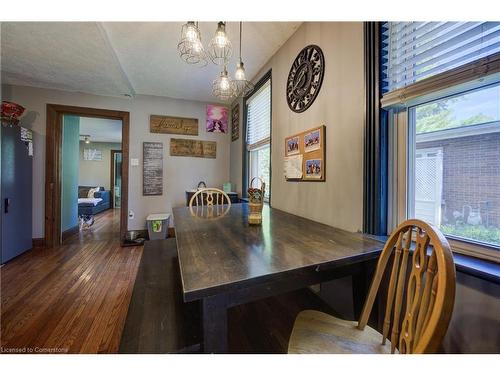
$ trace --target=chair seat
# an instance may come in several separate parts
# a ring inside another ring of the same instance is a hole
[[[366,326],[364,330],[359,330],[357,327],[358,322],[339,319],[327,314],[318,311],[306,310],[297,315],[289,342],[288,354],[322,354],[326,353],[347,354],[351,353],[368,354],[390,354],[391,343],[387,340],[385,345],[382,345],[382,335],[371,327]]]

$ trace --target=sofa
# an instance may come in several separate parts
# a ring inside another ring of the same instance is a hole
[[[78,215],[95,215],[110,208],[111,207],[110,194],[110,190],[105,190],[102,186],[99,192],[94,193],[94,198],[100,199],[97,203],[97,201],[92,202],[88,201],[80,202],[80,198],[88,198],[88,193],[91,188],[94,188],[94,186],[79,186],[78,193],[79,202],[78,205]]]

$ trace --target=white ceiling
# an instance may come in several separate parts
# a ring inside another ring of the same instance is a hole
[[[211,92],[211,84],[220,72],[220,68],[211,63],[203,68],[189,65],[182,61],[177,51],[182,22],[112,22],[96,23],[68,22],[64,23],[48,22],[35,22],[29,23],[3,22],[1,26],[1,39],[2,79],[3,83],[83,92],[102,95],[116,96],[144,94],[203,101],[216,101]],[[243,22],[242,54],[248,78],[252,78],[269,59],[300,26],[300,22]],[[233,56],[228,67],[229,74],[234,73],[239,47],[239,22],[227,22],[227,33],[233,45]],[[207,46],[215,31],[216,22],[200,22],[203,44]]]
[[[80,117],[80,135],[90,135],[90,142],[106,142],[121,143],[122,139],[122,122],[119,120],[104,119],[96,118]]]

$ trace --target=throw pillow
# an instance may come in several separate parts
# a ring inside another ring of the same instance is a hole
[[[90,198],[94,198],[94,193],[98,192],[99,191],[99,187],[95,188],[93,188],[89,189],[87,197]]]

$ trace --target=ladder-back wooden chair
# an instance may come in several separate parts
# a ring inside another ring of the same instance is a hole
[[[220,218],[227,214],[231,206],[231,201],[228,195],[222,190],[215,188],[201,188],[191,198],[189,202],[189,208],[192,215],[198,217],[208,219]]]
[[[379,258],[371,285],[360,318],[359,322],[342,320],[321,312],[309,310],[301,312],[296,319],[289,343],[288,353],[396,353],[434,353],[438,348],[447,330],[454,304],[455,292],[455,266],[449,244],[439,229],[420,220],[406,220],[396,228],[387,241]],[[368,320],[385,271],[390,272],[382,334],[367,325]],[[411,264],[409,260],[412,237],[415,243]],[[434,247],[428,255],[429,243]],[[389,268],[389,262],[392,258],[392,264]],[[385,344],[389,339],[390,345]]]

